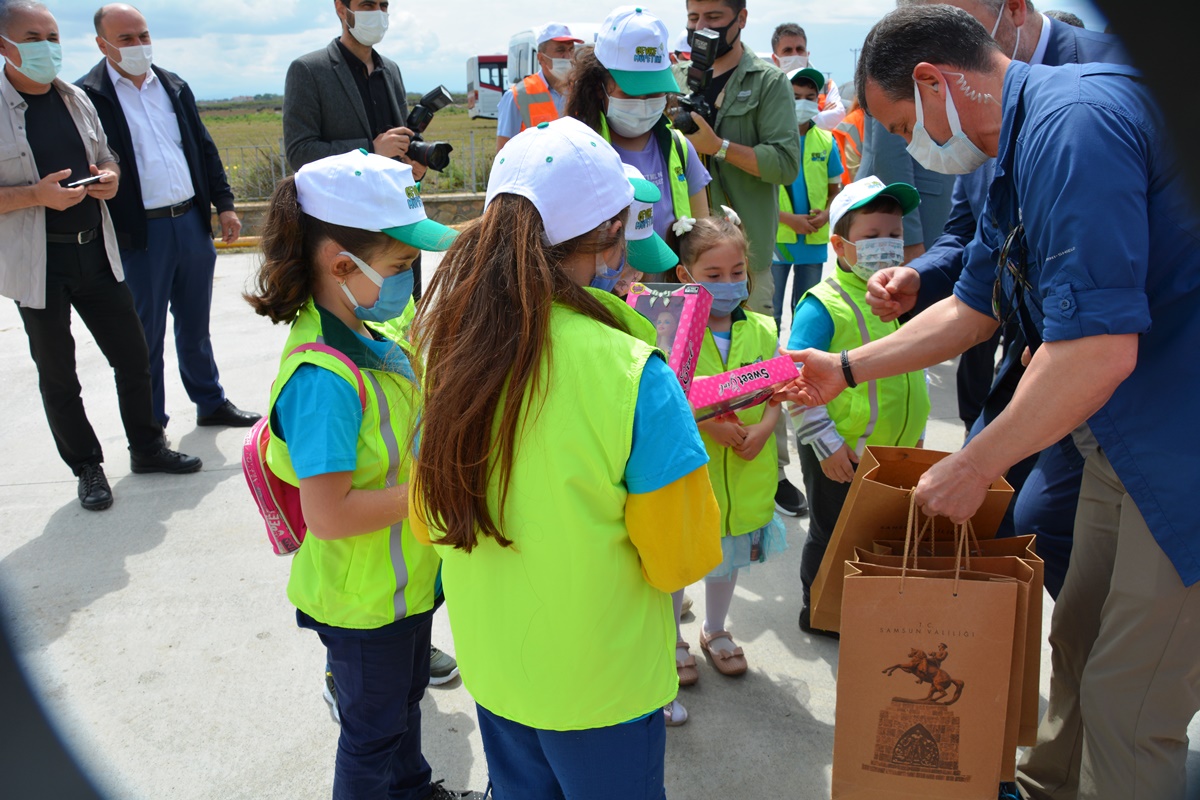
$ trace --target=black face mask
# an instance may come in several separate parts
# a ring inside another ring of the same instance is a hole
[[[715,58],[719,58],[728,53],[733,49],[733,45],[740,37],[740,28],[732,43],[727,40],[728,31],[738,22],[736,14],[734,18],[728,25],[720,27],[711,27],[710,29],[718,33],[719,37]],[[692,29],[688,31],[688,38],[689,48],[693,43],[693,38],[697,29]]]

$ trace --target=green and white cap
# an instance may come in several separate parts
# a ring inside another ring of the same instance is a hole
[[[661,195],[657,187],[649,181],[627,179],[619,156],[609,143],[588,126],[573,117],[563,117],[522,131],[508,141],[497,154],[490,173],[485,202],[485,209],[500,193],[524,196],[531,201],[541,216],[548,244],[553,246],[587,233],[615,217],[635,200],[656,203]]]
[[[825,77],[822,72],[812,67],[806,67],[792,70],[787,73],[788,82],[794,83],[799,79],[805,79],[812,82],[819,93],[825,85]]]
[[[631,203],[628,221],[625,231],[629,264],[638,271],[646,273],[662,272],[671,269],[679,263],[678,257],[655,230],[654,223],[654,201],[644,203],[636,199]],[[635,166],[624,164],[625,174],[630,181],[645,181],[644,176]]]
[[[678,84],[672,74],[669,55],[671,38],[665,23],[643,8],[631,6],[621,6],[611,12],[602,25],[595,46],[595,57],[612,75],[619,88],[626,94],[633,96],[679,91]]]
[[[382,232],[408,245],[427,251],[446,251],[458,235],[457,231],[427,218],[418,187],[413,179],[411,166],[358,148],[343,154],[327,157],[302,166],[295,176],[299,206],[305,214],[331,224],[362,230]]]
[[[829,229],[835,228],[838,222],[848,211],[862,207],[880,195],[890,196],[898,202],[904,214],[908,214],[920,205],[920,196],[917,188],[905,183],[884,184],[877,176],[872,175],[857,180],[843,188],[831,205],[829,212]]]

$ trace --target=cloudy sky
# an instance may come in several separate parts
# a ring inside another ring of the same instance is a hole
[[[142,0],[136,3],[146,16],[155,44],[155,62],[184,76],[201,100],[282,91],[287,66],[295,56],[324,46],[338,31],[333,0]],[[610,6],[590,0],[518,0],[508,5],[490,0],[438,0],[420,3],[392,0],[390,32],[378,49],[399,63],[410,91],[424,92],[440,83],[457,92],[466,89],[465,61],[469,55],[506,52],[509,35],[550,20],[600,23]],[[758,52],[768,52],[771,32],[778,23],[794,21],[806,28],[814,65],[842,83],[852,77],[854,53],[872,23],[895,6],[892,0],[748,0],[749,17],[744,40]],[[97,0],[46,0],[59,22],[64,44],[64,77],[75,80],[99,60],[91,23]],[[1104,20],[1088,0],[1041,0],[1044,7],[1074,11],[1091,29],[1103,30]],[[657,2],[644,6],[665,20],[673,32],[685,27],[685,1]]]

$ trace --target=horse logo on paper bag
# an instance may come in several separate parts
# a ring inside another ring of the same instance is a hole
[[[907,659],[881,670],[888,678],[898,671],[914,676],[918,685],[928,684],[929,690],[923,698],[893,697],[890,706],[880,711],[874,756],[870,763],[861,765],[864,770],[894,775],[966,783],[971,777],[959,773],[958,762],[960,731],[960,719],[948,708],[960,699],[966,682],[953,677],[941,666],[949,656],[947,645],[942,643],[931,651],[911,647]]]

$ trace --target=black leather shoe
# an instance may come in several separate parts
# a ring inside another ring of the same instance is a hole
[[[78,496],[82,507],[87,510],[98,511],[109,508],[113,502],[112,492],[100,463],[84,465],[78,475]]]
[[[810,617],[810,608],[804,605],[799,614],[798,624],[801,630],[807,634],[823,636],[837,640],[840,640],[840,634],[835,631],[831,631],[812,627]]]
[[[149,453],[141,453],[131,452],[131,471],[138,474],[151,473],[160,473],[181,474],[199,471],[203,465],[200,458],[183,454],[172,450],[163,445],[159,450]]]
[[[211,413],[197,417],[197,425],[205,426],[251,427],[261,418],[261,414],[240,410],[230,400],[226,400],[218,408]]]

